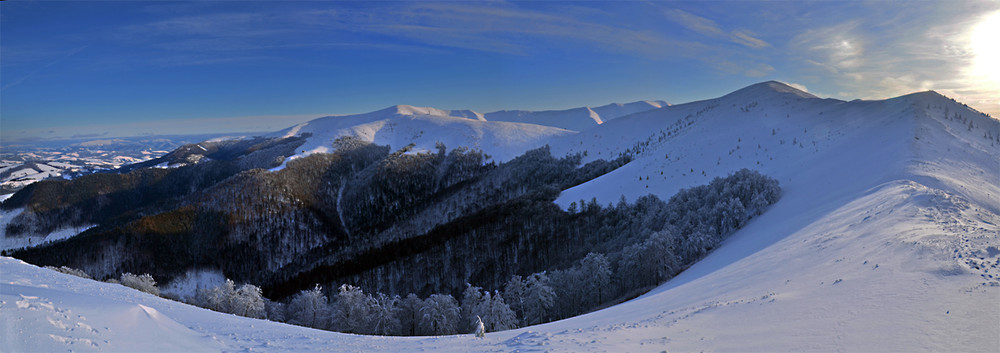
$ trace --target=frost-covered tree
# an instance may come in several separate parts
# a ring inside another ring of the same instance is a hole
[[[226,279],[223,283],[218,286],[209,288],[201,288],[197,290],[194,300],[195,304],[202,307],[219,312],[232,313],[234,308],[234,299],[236,295],[235,283],[231,279]]]
[[[194,298],[191,299],[191,303],[208,309],[220,312],[229,313],[252,318],[262,318],[269,317],[266,306],[269,301],[262,296],[261,288],[251,284],[244,284],[237,289],[233,280],[227,279],[222,283],[215,287],[198,289]]]
[[[485,292],[478,311],[481,318],[481,322],[489,332],[494,332],[512,329],[517,327],[518,321],[514,312],[504,301],[499,292],[490,293]]]
[[[150,274],[136,275],[126,272],[120,276],[120,283],[125,286],[151,294],[159,296],[159,289],[156,285],[156,282]]]
[[[484,297],[480,287],[473,286],[467,283],[466,288],[463,294],[461,305],[461,321],[458,326],[459,332],[469,332],[474,328],[481,313],[480,311],[483,304],[483,299]]]
[[[481,323],[488,331],[492,332],[511,329],[517,327],[518,320],[515,313],[504,301],[499,292],[490,293],[489,291],[481,291],[479,287],[467,285],[463,298],[461,309],[461,313],[464,326],[464,322],[468,322],[468,331],[465,327],[459,327],[460,332],[470,332],[476,329]]]
[[[421,299],[411,292],[399,302],[396,315],[400,322],[401,330],[401,334],[412,336],[417,335],[421,333],[420,326],[422,318],[421,308],[423,307],[424,303]]]
[[[321,286],[317,285],[311,290],[303,291],[295,295],[289,303],[287,309],[288,323],[316,328],[325,329],[330,326],[330,309],[327,303],[327,298],[323,295]]]
[[[370,307],[368,321],[368,327],[366,333],[381,335],[400,335],[402,329],[401,322],[397,315],[399,311],[397,306],[401,300],[399,296],[392,296],[380,293],[369,299]]]
[[[72,275],[83,278],[88,279],[93,279],[93,277],[81,270],[64,266],[54,267],[56,266],[45,266],[46,269],[48,269],[59,272]]]
[[[605,299],[604,295],[608,292],[608,287],[610,283],[611,273],[611,268],[605,255],[597,253],[588,253],[586,257],[580,261],[580,272],[584,279],[582,285],[587,293],[585,293],[584,298],[596,296],[596,304],[602,304]],[[593,305],[594,300],[585,300],[586,305]]]
[[[524,300],[524,307],[525,315],[523,319],[527,325],[531,325],[546,322],[550,310],[553,306],[556,297],[555,293],[548,283],[548,276],[543,272],[533,274],[527,278],[525,282]]]
[[[460,320],[460,310],[455,299],[451,295],[443,294],[433,294],[423,302],[424,304],[420,311],[421,315],[420,325],[424,332],[434,335],[442,335],[458,333],[458,324]]]
[[[250,284],[244,284],[235,291],[235,297],[232,303],[232,313],[245,317],[256,318],[266,318],[265,298],[263,298],[261,288]]]
[[[345,284],[338,288],[340,289],[333,304],[333,318],[335,325],[331,326],[337,331],[349,333],[366,333],[367,323],[369,316],[369,311],[372,305],[370,297],[364,294],[361,288],[354,286]]]
[[[524,281],[521,276],[513,275],[506,283],[504,287],[503,296],[504,299],[507,304],[517,315],[523,321],[525,317],[525,290]]]
[[[285,307],[284,303],[267,300],[265,302],[265,306],[267,318],[269,320],[277,322],[286,322]]]

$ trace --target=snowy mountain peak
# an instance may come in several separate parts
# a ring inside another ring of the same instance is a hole
[[[596,111],[608,110],[615,109],[628,109],[637,110],[641,109],[646,110],[660,108],[671,105],[668,102],[660,100],[648,101],[647,99],[642,101],[637,101],[629,103],[611,103],[603,106],[592,108]]]
[[[916,102],[932,103],[944,101],[951,101],[952,99],[937,92],[933,90],[929,90],[927,91],[917,92],[897,97],[889,100],[902,100]]]
[[[396,105],[373,113],[379,116],[391,115],[412,116],[430,116],[439,117],[462,118],[474,120],[486,121],[484,114],[476,112],[472,110],[447,110],[430,107],[420,107],[408,105]]]
[[[429,107],[420,107],[408,105],[395,105],[377,112],[382,113],[397,115],[404,115],[411,116],[424,115],[446,117],[450,116],[450,111]]]
[[[777,95],[782,96],[790,95],[800,98],[819,98],[819,97],[781,82],[772,80],[751,85],[731,93],[723,97],[753,97],[758,98]]]

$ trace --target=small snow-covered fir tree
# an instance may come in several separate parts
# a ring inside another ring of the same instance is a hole
[[[484,338],[485,336],[485,328],[484,324],[482,320],[478,315],[477,317],[476,330],[475,332],[476,336],[480,338]]]

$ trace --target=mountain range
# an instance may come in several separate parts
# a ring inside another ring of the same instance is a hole
[[[191,145],[185,151],[186,167],[167,169],[136,167],[118,179],[34,183],[2,203],[4,238],[36,237],[68,228],[94,227],[63,241],[13,254],[34,264],[73,265],[101,278],[129,270],[166,274],[184,271],[139,250],[140,234],[168,236],[167,241],[196,240],[217,228],[229,229],[213,242],[236,244],[218,253],[232,257],[244,249],[265,248],[267,237],[298,237],[253,267],[223,269],[227,278],[260,269],[278,270],[270,280],[297,289],[310,283],[285,280],[318,268],[341,271],[324,279],[350,279],[381,290],[441,291],[469,278],[492,283],[481,264],[441,255],[408,255],[412,262],[378,262],[350,273],[338,259],[363,259],[374,250],[400,252],[399,239],[441,241],[452,249],[448,229],[496,219],[521,205],[558,205],[552,216],[585,205],[639,204],[647,194],[664,199],[745,169],[755,170],[781,183],[781,198],[727,236],[705,256],[651,291],[616,305],[560,321],[487,334],[483,340],[466,335],[388,338],[338,334],[213,313],[107,284],[65,276],[8,258],[1,259],[3,317],[21,317],[26,331],[6,343],[4,349],[64,349],[72,343],[107,349],[143,349],[154,340],[161,349],[254,350],[475,351],[499,350],[602,351],[891,351],[990,351],[1000,347],[1000,278],[1000,121],[932,90],[875,101],[825,99],[771,80],[750,86],[718,98],[676,105],[650,102],[551,112],[500,112],[487,114],[401,106],[361,115],[324,117],[261,137]],[[416,288],[396,269],[423,263],[429,269],[465,273]],[[518,274],[565,268],[575,257],[556,252],[514,270]],[[433,188],[385,177],[401,170],[424,170]],[[241,209],[246,206],[286,212],[278,223]],[[546,249],[536,238],[514,238],[512,249]],[[359,236],[375,245],[355,251],[339,245]],[[389,204],[379,202],[382,194],[422,196]],[[592,248],[616,244],[613,233]],[[282,293],[281,285],[273,285],[270,294]],[[512,224],[493,220],[499,229]],[[152,337],[142,327],[156,327]],[[523,169],[550,173],[522,174]],[[504,192],[489,193],[498,184]]]

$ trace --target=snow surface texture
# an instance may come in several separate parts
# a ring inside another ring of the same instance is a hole
[[[777,82],[755,85],[718,99],[675,106],[617,119],[585,132],[552,140],[553,151],[588,152],[588,158],[615,155],[641,141],[648,141],[636,160],[617,171],[567,191],[558,202],[564,205],[582,198],[613,202],[623,195],[631,199],[651,192],[667,198],[680,188],[706,183],[711,177],[751,167],[782,181],[783,198],[701,261],[663,285],[634,300],[582,316],[522,329],[489,333],[481,340],[471,334],[439,337],[369,337],[321,331],[216,313],[155,297],[116,285],[89,281],[4,258],[0,259],[0,328],[5,334],[0,351],[57,350],[396,351],[616,351],[996,351],[1000,344],[1000,250],[1000,196],[1000,146],[986,135],[1000,136],[1000,124],[936,93],[925,92],[883,101],[843,101],[818,99]],[[660,126],[671,134],[663,139],[652,126]]]

